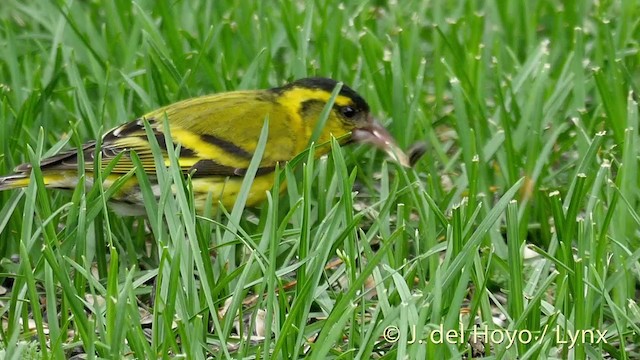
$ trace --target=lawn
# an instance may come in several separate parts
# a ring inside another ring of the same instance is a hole
[[[99,186],[67,192],[44,188],[39,173],[25,190],[0,191],[0,358],[188,358],[451,359],[485,357],[500,359],[640,359],[640,146],[638,94],[640,86],[640,2],[633,0],[605,1],[370,1],[366,2],[300,1],[2,0],[0,18],[0,175],[10,174],[14,167],[99,138],[105,131],[159,107],[194,96],[233,90],[271,88],[307,76],[332,77],[359,91],[404,149],[423,142],[428,150],[413,168],[403,168],[368,146],[336,146],[327,157],[302,156],[277,171],[277,183],[289,184],[281,197],[276,190],[257,208],[244,208],[245,190],[232,208],[194,212],[190,184],[174,165],[157,170],[165,186],[160,200],[145,196],[149,217],[120,217],[109,209],[106,192]],[[139,170],[130,174],[144,182],[148,177]]]

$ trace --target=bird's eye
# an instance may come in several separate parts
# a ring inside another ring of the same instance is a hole
[[[345,106],[341,108],[341,112],[343,116],[347,118],[351,118],[355,116],[356,115],[358,111],[352,107],[349,106]]]

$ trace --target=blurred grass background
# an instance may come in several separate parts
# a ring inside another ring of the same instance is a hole
[[[374,1],[364,2],[118,1],[5,0],[0,8],[0,174],[7,174],[18,165],[98,137],[105,131],[158,107],[188,97],[229,90],[274,87],[305,76],[329,76],[352,86],[365,98],[404,148],[419,140],[428,142],[428,154],[410,172],[400,169],[366,147],[335,149],[329,157],[282,170],[289,186],[284,197],[272,197],[258,209],[243,210],[242,204],[220,214],[194,215],[189,209],[188,187],[172,168],[159,175],[181,186],[164,204],[148,200],[158,217],[121,219],[109,211],[99,188],[62,193],[31,186],[25,190],[0,193],[1,345],[5,358],[68,358],[74,356],[125,358],[426,358],[494,357],[499,358],[639,358],[640,328],[640,181],[637,170],[640,151],[637,95],[640,82],[640,4],[636,1],[538,1],[488,2]],[[471,336],[474,325],[532,335],[529,341],[493,343]],[[437,344],[428,337],[438,327],[465,331],[459,342]],[[604,340],[569,342],[570,336],[589,330],[605,334]],[[384,329],[397,330],[393,338]]]

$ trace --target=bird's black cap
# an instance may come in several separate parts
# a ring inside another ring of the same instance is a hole
[[[281,87],[272,89],[272,90],[279,93],[294,88],[298,88],[319,89],[331,93],[339,82],[330,78],[314,77],[297,80]],[[353,102],[356,108],[369,113],[369,107],[365,100],[356,92],[344,83],[343,84],[339,94],[340,95],[350,98]]]

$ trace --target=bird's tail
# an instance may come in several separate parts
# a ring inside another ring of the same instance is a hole
[[[26,173],[16,174],[0,177],[0,191],[25,187],[29,184],[30,175]]]

